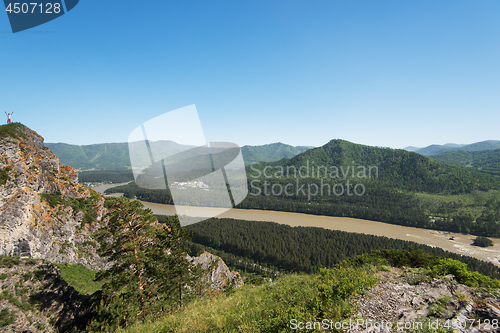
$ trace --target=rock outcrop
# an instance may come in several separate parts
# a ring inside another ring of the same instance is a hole
[[[93,307],[90,296],[80,294],[60,278],[60,271],[58,267],[40,260],[11,258],[0,260],[2,287],[2,296],[0,300],[0,330],[4,332],[16,332],[74,332],[85,328],[88,318],[92,315]]]
[[[78,183],[78,173],[71,167],[60,165],[58,158],[43,146],[43,138],[35,132],[20,124],[9,124],[0,133],[0,255],[45,259],[50,262],[67,263],[73,264],[80,263],[91,269],[102,269],[107,263],[96,254],[95,243],[91,236],[105,213],[103,198],[94,191]]]
[[[351,320],[352,325],[347,326],[346,332],[395,332],[420,331],[431,331],[439,323],[440,328],[439,332],[451,330],[455,332],[496,332],[500,330],[498,324],[492,326],[492,323],[499,323],[500,317],[500,299],[488,294],[486,289],[468,287],[458,283],[453,275],[449,275],[442,278],[429,281],[418,279],[419,273],[393,268],[391,272],[378,272],[379,282],[357,301],[357,312]]]
[[[243,280],[239,273],[230,271],[227,266],[221,258],[212,254],[208,252],[203,252],[199,257],[187,258],[193,261],[196,265],[200,265],[203,269],[207,270],[207,277],[211,288],[216,290],[220,290],[225,289],[230,286],[237,288],[243,286]]]

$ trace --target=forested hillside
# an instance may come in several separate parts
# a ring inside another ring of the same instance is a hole
[[[253,263],[284,272],[318,272],[319,268],[325,267],[330,268],[346,259],[376,250],[385,249],[420,250],[443,257],[458,260],[465,263],[473,270],[494,278],[500,278],[500,270],[492,264],[469,257],[456,254],[436,248],[412,242],[377,236],[311,227],[293,227],[276,223],[213,218],[208,220],[188,226],[186,229],[193,234],[191,249],[191,254],[196,255],[207,249],[216,249],[218,254],[228,264],[252,271],[252,267],[248,265],[241,265],[242,262]],[[160,222],[167,217],[159,217]]]
[[[94,183],[101,182],[118,183],[122,183],[129,182],[134,180],[133,174],[131,170],[103,170],[101,171],[83,171],[79,172],[79,179],[80,183]]]
[[[241,149],[242,154],[246,165],[256,162],[271,162],[280,160],[284,158],[290,158],[304,152],[314,147],[300,146],[293,146],[281,143],[275,143],[271,144],[258,146],[243,146]]]
[[[80,146],[61,143],[47,143],[46,146],[57,156],[58,156],[62,164],[71,166],[77,169],[97,169],[118,170],[130,168],[130,160],[127,143],[112,143],[89,145]]]
[[[62,164],[71,166],[80,170],[96,169],[103,170],[117,170],[130,169],[131,165],[130,161],[128,143],[109,143],[79,146],[63,143],[46,143],[45,145],[59,158]],[[264,162],[278,161],[284,158],[290,158],[307,150],[313,147],[299,146],[296,147],[281,143],[275,143],[259,146],[242,146],[241,151],[246,165],[259,161]]]
[[[472,151],[462,151],[462,150],[431,156],[431,158],[437,161],[451,165],[475,169],[487,173],[498,176],[500,176],[500,148],[495,150]]]
[[[485,236],[500,236],[500,177],[483,173],[476,170],[447,165],[418,154],[406,151],[360,145],[341,140],[333,140],[325,146],[309,150],[292,158],[270,163],[257,163],[246,168],[250,194],[237,207],[242,208],[297,212],[320,215],[354,217],[402,225],[475,234]],[[132,184],[113,189],[109,192],[123,192],[128,197],[154,202],[169,204],[173,202],[169,191],[147,190]]]

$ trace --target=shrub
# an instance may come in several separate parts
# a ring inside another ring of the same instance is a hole
[[[1,327],[13,324],[15,319],[14,317],[7,308],[5,308],[0,311],[0,327]]]
[[[18,265],[20,262],[20,258],[18,257],[10,257],[6,256],[2,257],[0,255],[0,267],[12,268],[14,266]]]
[[[429,314],[435,317],[440,317],[445,313],[447,304],[451,299],[449,296],[443,295],[442,295],[434,303],[431,307],[429,307]]]
[[[473,245],[481,247],[486,247],[493,246],[493,243],[489,238],[481,236],[479,236],[474,240]]]
[[[451,259],[447,258],[448,259],[440,259],[438,264],[433,270],[440,275],[444,275],[451,274],[455,275],[458,282],[469,286],[475,287],[480,286],[485,287],[500,288],[500,280],[493,279],[474,271],[470,271],[467,266],[467,265],[456,260]]]

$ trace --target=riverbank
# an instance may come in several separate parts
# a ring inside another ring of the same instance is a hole
[[[476,236],[409,227],[353,218],[321,216],[298,213],[240,209],[233,209],[226,211],[216,208],[192,207],[196,212],[196,216],[212,216],[217,215],[218,218],[228,218],[252,221],[273,222],[295,226],[318,227],[335,230],[381,236],[414,242],[440,248],[457,254],[469,256],[492,263],[500,268],[500,238],[489,238],[495,243],[493,247],[483,248],[471,245]],[[155,215],[176,215],[175,206],[141,201],[146,207],[151,209]],[[108,188],[121,185],[107,185],[95,188],[101,194]]]

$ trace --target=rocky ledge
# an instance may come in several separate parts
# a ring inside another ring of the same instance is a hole
[[[243,280],[239,273],[234,271],[230,271],[227,266],[221,258],[212,254],[208,252],[203,252],[200,256],[191,258],[192,257],[188,257],[188,259],[193,261],[194,264],[199,265],[204,269],[207,270],[207,278],[210,284],[210,287],[215,290],[221,290],[231,286],[236,288],[243,286]]]
[[[0,280],[2,284],[0,298],[0,330],[4,332],[49,332],[74,331],[85,328],[86,319],[92,314],[93,307],[89,296],[79,294],[76,290],[60,278],[60,271],[57,266],[46,263],[42,260],[28,259],[21,259],[13,257],[0,258]]]
[[[418,331],[461,332],[500,332],[500,296],[497,291],[469,287],[458,283],[452,274],[439,279],[427,280],[419,270],[404,270],[393,268],[388,271],[382,271],[378,273],[380,281],[356,302],[358,311],[351,320],[352,323],[357,322],[361,325],[352,325],[345,332],[414,332]],[[440,326],[440,330],[433,330],[437,322]],[[423,325],[420,331],[418,325]]]

